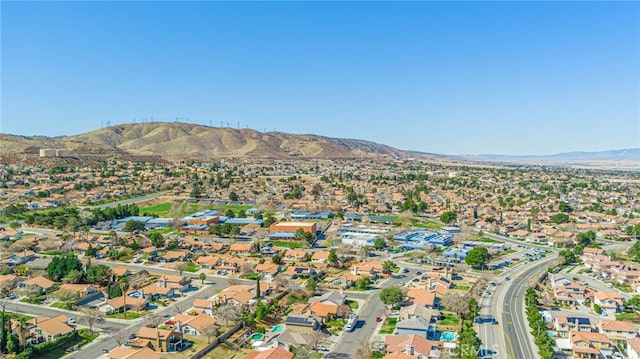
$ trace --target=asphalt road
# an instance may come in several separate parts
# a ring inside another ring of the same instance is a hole
[[[369,291],[364,304],[358,311],[358,316],[359,320],[355,329],[351,332],[344,332],[341,336],[331,352],[326,357],[333,359],[341,359],[354,358],[357,350],[364,344],[370,345],[370,338],[373,336],[378,325],[375,320],[376,317],[384,317],[384,306],[379,297],[379,293],[382,288],[396,286],[400,287],[400,282],[409,282],[415,275],[416,270],[409,269],[409,272],[396,276],[385,281],[377,288]],[[357,294],[358,299],[362,299],[360,293],[356,292],[353,293],[347,292],[347,299],[355,298]]]
[[[91,210],[98,208],[102,209],[110,207],[115,207],[119,205],[131,204],[145,202],[154,199],[168,192],[169,191],[164,191],[158,192],[143,196],[107,203],[93,206],[79,207],[84,209]]]
[[[221,286],[221,283],[214,283],[211,285],[205,282],[205,286],[200,290],[192,293],[187,297],[163,309],[156,311],[157,314],[164,316],[173,316],[178,313],[178,308],[182,311],[192,306],[193,303],[196,298],[204,298],[214,295],[217,287]],[[74,358],[97,358],[103,355],[105,349],[110,351],[118,347],[118,345],[112,336],[107,335],[88,345],[82,349],[69,355]],[[136,333],[138,329],[147,324],[143,317],[136,320],[131,321],[131,324],[127,326],[123,329],[127,334],[132,333]],[[116,329],[113,331],[118,331],[121,329]]]

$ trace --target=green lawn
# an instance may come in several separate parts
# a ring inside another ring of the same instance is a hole
[[[186,271],[189,272],[194,273],[198,271],[199,270],[199,266],[196,264],[192,262],[188,262]]]
[[[225,211],[230,209],[236,213],[241,210],[247,210],[254,207],[255,206],[245,205],[237,205],[228,204],[224,205],[217,205],[218,209],[222,211],[222,215]]]
[[[49,347],[45,350],[37,354],[38,359],[55,359],[63,357],[67,353],[66,350],[73,347],[77,345],[80,347],[92,341],[97,338],[99,334],[95,332],[93,334],[89,334],[89,329],[79,329],[77,332],[77,336],[74,336],[66,340],[64,340],[58,345],[53,346]]]
[[[393,334],[394,331],[397,323],[397,318],[395,317],[389,317],[387,318],[386,318],[379,332],[379,334]]]
[[[634,291],[633,290],[630,285],[624,285],[615,283],[613,286],[621,291],[626,293],[630,293]]]
[[[173,203],[164,203],[151,206],[141,207],[139,213],[142,215],[156,215],[159,217],[165,217],[182,216],[205,210],[215,209],[215,205],[211,204],[205,205],[201,204]]]
[[[171,208],[172,204],[170,203],[162,203],[164,204],[159,204],[151,206],[141,207],[139,213],[141,214],[146,213],[150,215],[156,215],[161,216],[168,213]]]
[[[270,241],[268,242],[273,243],[274,246],[282,247],[295,248],[301,248],[303,247],[303,243],[298,242],[280,241]]]
[[[467,291],[470,290],[470,286],[466,285],[456,285],[454,289],[463,290]]]
[[[437,230],[442,229],[443,225],[433,221],[422,219],[418,220],[414,218],[412,220],[411,218],[412,225],[419,228],[423,228],[431,230]]]
[[[151,313],[151,311],[144,311],[137,313],[134,311],[127,311],[126,313],[126,317],[121,313],[116,313],[108,315],[107,314],[107,318],[119,319],[123,319],[130,320],[137,319]]]
[[[616,314],[616,320],[624,320],[633,319],[637,319],[637,317],[635,313],[619,313],[621,314]]]
[[[486,238],[481,238],[476,240],[476,241],[488,243],[501,243],[503,242],[494,239],[488,238],[484,237]]]
[[[73,305],[74,301],[64,302],[66,301],[58,301],[54,303],[49,306],[51,307],[68,310],[73,310]]]
[[[9,312],[7,311],[6,313],[12,318],[17,320],[21,318],[25,318],[27,320],[33,319],[35,317],[31,316],[17,313]]]
[[[438,324],[444,326],[454,326],[459,324],[461,319],[453,315],[445,315],[444,318],[438,321]]]
[[[359,305],[357,301],[353,300],[346,300],[346,304],[349,305],[350,308],[354,309],[358,309]]]

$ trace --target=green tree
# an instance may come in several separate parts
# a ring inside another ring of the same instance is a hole
[[[48,265],[46,270],[48,278],[54,281],[59,281],[67,275],[70,271],[74,270],[81,271],[82,269],[82,263],[78,260],[76,256],[72,254],[70,254],[63,256],[55,256]]]
[[[558,207],[559,211],[567,213],[571,213],[573,210],[572,208],[568,203],[564,202],[560,202],[558,205]]]
[[[315,293],[315,292],[317,288],[317,284],[315,279],[316,278],[312,276],[308,278],[306,285],[306,289],[313,293]]]
[[[377,250],[380,250],[385,248],[386,244],[385,239],[380,237],[378,237],[374,242],[374,243],[373,247]]]
[[[446,224],[450,224],[456,221],[457,219],[457,213],[454,211],[449,211],[442,213],[440,216],[440,221]]]
[[[327,262],[328,260],[328,263],[335,266],[338,262],[338,258],[337,254],[336,249],[332,248],[329,252]]]
[[[96,266],[92,266],[87,268],[86,273],[86,277],[89,282],[97,284],[104,284],[108,283],[112,275],[112,269],[105,265],[98,265]]]
[[[140,231],[140,232],[145,230],[145,223],[140,221],[134,220],[130,220],[125,223],[125,231],[131,233],[136,231]]]
[[[367,290],[371,284],[371,282],[372,282],[370,277],[362,277],[358,279],[357,279],[355,283],[355,287],[360,290]]]
[[[491,257],[486,247],[478,246],[469,251],[465,258],[465,263],[471,266],[476,268],[480,268],[484,267]]]
[[[128,280],[125,278],[121,278],[118,285],[122,293],[123,299],[124,318],[126,318],[126,313],[127,309],[126,302],[127,296],[127,292],[130,286]]]
[[[152,232],[149,237],[152,245],[157,248],[161,248],[165,246],[165,241],[164,237],[161,233],[157,232]]]
[[[392,271],[399,267],[398,266],[394,261],[390,260],[386,260],[382,265],[383,269],[386,270]]]
[[[78,283],[82,280],[83,274],[81,270],[77,270],[75,269],[70,271],[66,274],[64,278],[66,282],[74,284]]]
[[[202,271],[199,275],[199,279],[201,280],[201,284],[204,284],[204,282],[206,278],[206,274],[203,272]]]
[[[560,257],[561,257],[564,259],[565,263],[575,263],[576,259],[574,252],[570,250],[564,249],[559,252]]]
[[[381,290],[379,294],[380,299],[385,305],[389,305],[396,306],[402,302],[404,296],[402,290],[398,287],[386,287]]]
[[[230,200],[234,202],[238,201],[239,197],[238,194],[233,191],[231,191],[228,196],[229,200]]]
[[[570,219],[568,215],[564,213],[556,213],[558,214],[554,214],[551,218],[551,221],[557,224],[560,224],[569,222]]]

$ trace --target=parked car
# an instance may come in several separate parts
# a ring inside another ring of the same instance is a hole
[[[376,322],[381,322],[382,321],[381,317],[377,316],[379,317],[376,317]]]
[[[76,324],[76,322],[74,318],[70,318],[68,321],[68,324]]]

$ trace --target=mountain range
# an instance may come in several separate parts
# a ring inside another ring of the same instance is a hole
[[[115,125],[76,135],[55,137],[0,134],[0,160],[4,163],[21,163],[28,164],[37,160],[40,148],[67,148],[75,158],[95,159],[109,157],[160,161],[192,158],[199,159],[226,157],[303,158],[381,158],[402,159],[417,158],[439,162],[490,163],[536,165],[557,165],[566,166],[640,168],[640,148],[595,152],[570,152],[551,155],[528,155],[522,156],[487,154],[455,156],[404,150],[365,140],[334,138],[310,134],[292,134],[280,132],[261,132],[250,129],[237,129],[176,122],[144,123]]]

